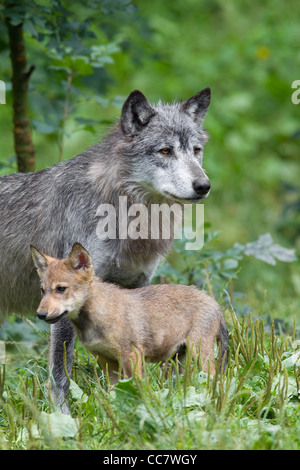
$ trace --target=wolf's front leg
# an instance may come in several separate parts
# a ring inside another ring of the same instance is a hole
[[[49,358],[51,374],[53,380],[51,386],[52,395],[55,405],[65,414],[70,414],[68,406],[69,378],[66,375],[64,368],[64,344],[65,342],[66,358],[66,365],[68,374],[71,378],[73,358],[75,331],[69,320],[67,318],[63,318],[51,326],[50,331],[50,349]]]

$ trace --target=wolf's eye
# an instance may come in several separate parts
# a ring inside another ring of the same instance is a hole
[[[194,154],[196,154],[200,153],[201,149],[200,147],[194,147]]]
[[[164,148],[159,151],[159,152],[164,155],[167,155],[171,153],[171,149],[169,148]]]
[[[57,286],[56,289],[57,292],[61,293],[65,291],[66,289],[66,287],[62,286]]]
[[[41,289],[41,295],[43,296],[45,293],[45,291],[42,287]]]

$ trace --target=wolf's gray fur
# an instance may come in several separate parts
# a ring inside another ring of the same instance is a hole
[[[0,254],[0,311],[2,315],[9,312],[24,313],[34,312],[40,300],[38,278],[31,258],[30,243],[53,257],[62,258],[68,254],[74,242],[82,243],[91,254],[97,275],[106,281],[133,288],[148,285],[160,259],[171,248],[172,240],[131,240],[99,240],[95,230],[100,217],[95,216],[99,204],[112,203],[117,209],[120,195],[127,196],[129,203],[143,203],[149,205],[153,203],[196,202],[209,194],[209,181],[202,168],[202,150],[208,136],[201,126],[210,102],[210,90],[206,88],[190,99],[182,103],[150,105],[142,93],[137,90],[131,93],[124,104],[120,120],[105,139],[82,154],[44,170],[26,174],[17,173],[0,177]],[[69,321],[65,320],[51,326],[50,361],[59,401],[63,402],[69,386],[62,367],[63,342],[67,341],[67,369],[71,372],[74,340],[74,333]],[[67,406],[64,402],[62,409],[67,413]],[[167,154],[163,153],[164,148],[168,150]]]

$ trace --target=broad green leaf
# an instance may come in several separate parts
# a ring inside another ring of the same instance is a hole
[[[282,361],[282,366],[288,369],[290,369],[294,370],[294,365],[299,365],[300,367],[300,349],[293,354],[287,358]]]
[[[189,411],[186,416],[188,420],[189,423],[198,423],[202,421],[206,413],[204,412],[206,411],[193,409]]]
[[[78,385],[71,379],[70,382],[70,393],[73,399],[76,400],[80,401],[84,403],[87,402],[88,398],[88,397]]]
[[[197,408],[197,409],[205,407],[209,400],[209,396],[207,390],[204,389],[204,391],[200,393],[192,386],[190,386],[187,391],[185,397],[179,396],[174,399],[173,406],[174,410],[188,409],[192,409]]]
[[[142,430],[146,424],[152,427],[152,429],[158,432],[166,426],[170,427],[171,421],[167,419],[163,419],[154,407],[151,408],[146,406],[145,403],[142,403],[137,406],[136,410],[136,414],[139,419],[139,428]]]
[[[38,133],[47,135],[50,134],[57,132],[60,129],[58,124],[52,124],[48,122],[43,122],[32,119],[31,122],[32,126],[35,128]]]
[[[128,378],[130,379],[125,379],[121,380],[114,386],[114,390],[116,393],[116,397],[120,397],[124,398],[124,394],[128,394],[132,396],[138,396],[141,394],[140,393],[134,382],[133,378]]]
[[[63,414],[63,413],[56,411],[53,413],[48,414],[44,412],[41,413],[39,421],[40,421],[41,425],[45,427],[50,430],[52,435],[55,437],[75,437],[78,431],[78,426],[76,420],[72,416]]]
[[[78,432],[78,425],[75,419],[69,415],[65,415],[58,411],[53,412],[55,413],[49,413],[41,412],[38,419],[38,423],[33,423],[30,429],[30,436],[27,429],[21,430],[18,436],[18,441],[27,441],[31,436],[38,439],[46,435],[54,436],[52,437],[57,438],[74,438]]]
[[[23,26],[24,30],[27,34],[29,34],[34,37],[37,37],[38,33],[38,32],[35,27],[32,21],[28,19],[24,22]]]
[[[297,260],[297,258],[295,255],[295,250],[285,248],[277,244],[273,244],[272,236],[267,232],[266,234],[259,236],[258,240],[246,244],[245,247],[244,254],[248,256],[251,255],[272,265],[276,265],[276,258],[281,261],[290,262]]]
[[[281,261],[285,262],[289,262],[296,261],[297,259],[294,249],[287,249],[277,244],[274,244],[271,248],[271,252],[274,257]]]

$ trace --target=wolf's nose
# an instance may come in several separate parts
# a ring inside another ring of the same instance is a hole
[[[36,313],[39,319],[44,320],[46,319],[48,312],[46,311],[40,310],[42,311],[37,311]]]
[[[201,196],[205,196],[209,191],[211,186],[209,180],[204,180],[200,178],[198,178],[193,181],[193,188],[197,195]]]

